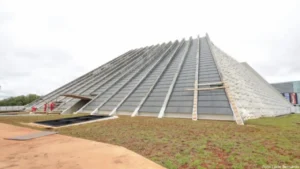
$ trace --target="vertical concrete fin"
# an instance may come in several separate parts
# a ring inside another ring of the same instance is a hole
[[[191,36],[188,42],[187,46],[185,50],[178,66],[177,69],[176,73],[174,75],[173,79],[166,96],[163,104],[161,108],[159,113],[158,118],[162,118],[164,115],[165,110],[169,101],[171,95],[176,82],[179,74],[182,68],[182,66],[184,62],[191,45],[192,39],[192,38]]]
[[[114,71],[119,69],[117,68],[120,68],[120,66],[124,65],[124,61],[122,63],[122,60],[126,60],[133,59],[138,56],[139,53],[142,52],[148,48],[143,48],[143,50],[140,50],[133,54],[128,55],[114,61],[118,63],[113,66],[110,65],[109,69],[106,70],[101,73],[99,73],[95,76],[80,83],[74,88],[67,91],[66,92],[74,93],[79,95],[83,93],[96,84],[98,85],[101,86],[102,84],[99,85],[99,82],[103,80],[107,77],[116,72]],[[63,103],[58,107],[54,110],[59,110],[64,108],[67,103],[73,99],[71,98],[66,98],[64,97],[58,100],[59,101],[63,101]],[[72,107],[73,105],[69,106]],[[129,59],[126,58],[129,57]]]
[[[192,120],[196,121],[198,118],[198,84],[199,68],[200,52],[201,49],[200,44],[201,44],[200,42],[200,38],[198,35],[197,39],[198,39],[197,49],[197,53],[195,57],[196,57],[196,66],[195,77],[194,88],[193,109],[192,116]]]
[[[93,77],[93,73],[96,71],[98,71],[104,69],[110,69],[112,63],[117,61],[118,60],[122,59],[122,58],[132,54],[133,53],[138,51],[132,50],[129,51],[116,58],[101,66],[80,77],[69,83],[52,92],[45,96],[42,100],[42,102],[48,102],[53,100],[54,98],[53,99],[52,95],[58,95],[58,93],[62,93],[64,94],[76,88],[81,85],[87,84],[88,82],[88,80],[92,80],[96,77]],[[57,101],[61,101],[61,100],[66,97],[60,97],[62,98],[55,100]],[[36,107],[38,108],[42,106],[42,105],[38,106]],[[99,74],[98,72],[97,77]],[[38,104],[40,103],[35,103]]]
[[[140,63],[141,64],[141,59],[136,59],[136,62],[134,63],[139,63],[139,64],[137,64],[133,65],[129,64],[122,69],[117,71],[118,72],[114,72],[114,75],[105,80],[100,84],[102,84],[101,86],[107,83],[113,79],[116,78],[120,79],[127,75],[132,71],[133,71],[135,67],[139,66]],[[79,110],[75,113],[81,112],[90,104],[95,100],[100,97],[103,93],[102,91],[101,93],[97,94],[97,96],[95,97],[89,102]],[[147,50],[143,55],[142,53],[142,56],[147,54],[152,50],[148,49]],[[112,85],[114,85],[113,83],[110,87],[109,85],[106,90],[103,91],[105,91],[109,89]],[[136,57],[140,55],[135,55]],[[143,57],[138,57],[141,58]]]
[[[95,100],[97,99],[108,90],[111,88],[117,83],[128,75],[134,71],[138,68],[140,68],[138,69],[144,68],[140,66],[143,65],[145,61],[146,60],[142,58],[146,58],[150,59],[149,53],[154,52],[159,48],[157,47],[153,50],[149,50],[141,56],[138,58],[140,58],[136,64],[130,68],[125,72],[122,73],[120,77],[118,77],[116,81],[109,86],[102,92],[97,95],[93,100],[88,103],[90,103]],[[97,106],[93,112],[94,114],[97,113],[98,113],[99,109],[102,105],[101,103],[99,106]],[[87,106],[86,104],[85,106]]]
[[[149,90],[148,91],[134,111],[131,116],[133,117],[137,115],[140,109],[146,100],[147,99],[154,88],[164,73],[169,66],[174,57],[179,50],[183,45],[185,41],[184,38],[180,43],[175,49],[171,55],[171,56],[168,61],[167,64],[164,68],[160,74],[156,79]]]
[[[237,108],[235,101],[232,97],[230,90],[230,89],[227,85],[223,80],[223,76],[218,62],[217,63],[216,58],[212,50],[211,44],[212,46],[212,44],[208,35],[207,33],[205,38],[208,44],[210,51],[212,55],[218,71],[222,82],[223,82],[225,88],[225,92],[227,97],[229,101],[229,103],[233,113],[233,115],[237,124],[240,125],[244,125],[244,123],[243,119],[240,114],[240,113]]]
[[[168,42],[172,44],[168,47],[168,48],[162,55],[162,57],[157,60],[150,69],[140,80],[136,85],[136,86],[132,88],[132,89],[118,104],[110,113],[110,115],[111,115],[115,114],[118,109],[127,99],[141,84],[148,76],[151,72],[155,69],[162,59],[164,59],[173,47],[174,47],[175,43],[170,42]]]
[[[164,56],[159,54],[164,50],[165,50],[165,46],[167,45],[164,44],[163,43],[157,51],[154,51],[154,53],[150,54],[149,59],[144,63],[142,64],[144,65],[137,69],[139,70],[137,71],[131,75],[130,76],[130,77],[126,82],[121,85],[122,86],[118,88],[120,89],[118,89],[106,99],[97,107],[99,109],[106,103],[122,89],[135,77],[138,75],[145,69],[150,65],[152,64],[155,59],[159,60]],[[155,65],[157,62],[153,65],[155,66]],[[159,59],[156,58],[160,57],[159,58]]]

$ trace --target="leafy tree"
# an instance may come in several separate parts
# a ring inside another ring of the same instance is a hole
[[[35,94],[29,94],[25,96],[24,95],[13,97],[8,98],[3,100],[0,100],[0,106],[20,106],[28,104],[34,101],[35,100],[40,98],[41,97]]]

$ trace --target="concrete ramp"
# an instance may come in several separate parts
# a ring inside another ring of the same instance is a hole
[[[33,139],[46,136],[55,134],[58,132],[48,131],[40,131],[42,132],[37,132],[29,134],[12,137],[6,138],[4,139],[8,140],[13,140],[24,141]]]

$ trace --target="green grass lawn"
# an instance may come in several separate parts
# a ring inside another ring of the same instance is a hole
[[[264,166],[300,166],[300,114],[271,118],[264,118],[247,121],[245,126],[238,126],[234,122],[218,121],[208,121],[204,120],[194,121],[190,119],[184,119],[137,117],[122,116],[118,119],[99,122],[76,126],[62,128],[57,130],[61,134],[123,146],[140,154],[167,168],[243,168],[261,168]],[[21,125],[20,122],[24,123],[48,119],[60,118],[62,116],[56,115],[48,115],[50,116],[26,117],[0,117],[0,122]]]

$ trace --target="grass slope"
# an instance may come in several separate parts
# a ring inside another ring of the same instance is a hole
[[[134,117],[122,116],[118,119],[93,123],[77,126],[69,127],[58,129],[59,133],[72,136],[114,144],[123,146],[140,154],[170,169],[181,168],[252,168],[261,168],[264,166],[300,166],[300,115],[290,115],[276,118],[264,118],[247,121],[246,126],[238,126],[234,122],[214,121],[207,121],[201,120],[197,121],[193,121],[189,119],[179,119],[165,118],[161,119],[146,117]],[[48,119],[54,119],[62,116],[55,115],[39,117],[0,117],[0,122],[21,125],[20,122],[30,122]]]

